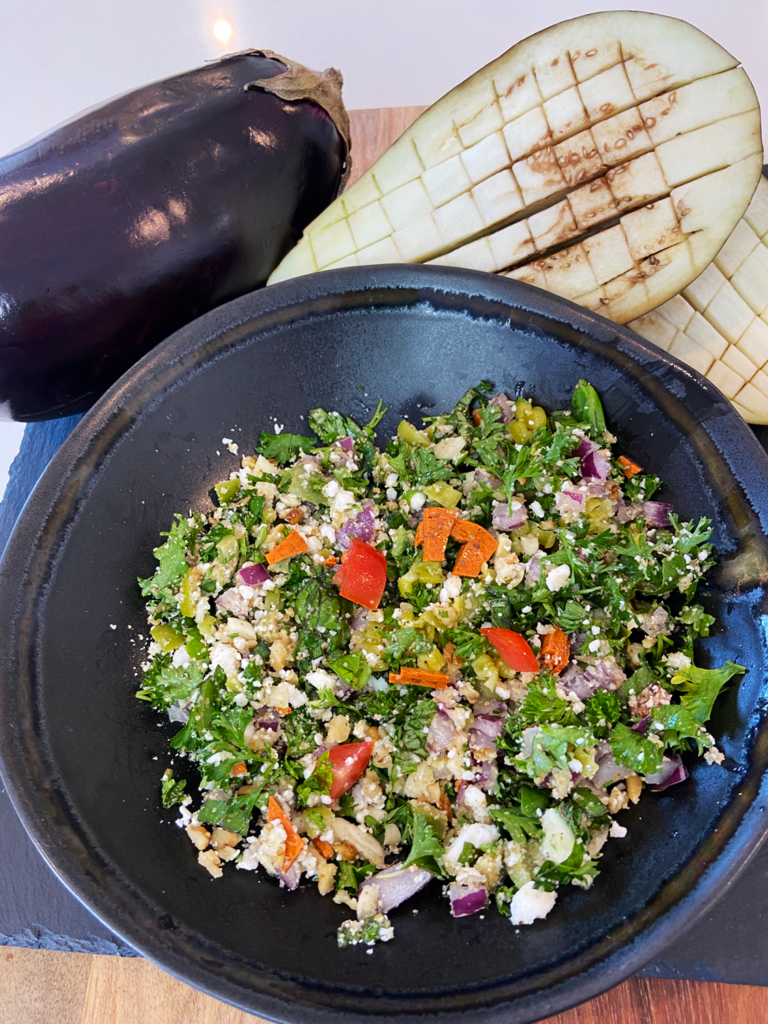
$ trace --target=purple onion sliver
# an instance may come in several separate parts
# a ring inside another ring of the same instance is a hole
[[[245,585],[253,587],[257,587],[270,580],[271,576],[265,565],[258,563],[253,565],[245,567],[239,570],[238,575],[241,582]]]
[[[492,520],[492,525],[496,530],[505,531],[509,531],[524,525],[528,518],[528,513],[525,505],[521,502],[514,503],[519,507],[510,510],[508,502],[499,502],[494,506]]]
[[[359,606],[349,621],[350,628],[355,631],[363,630],[366,627],[368,619],[368,610]]]
[[[648,726],[650,722],[650,716],[646,716],[638,722],[634,724],[630,727],[632,731],[643,735],[647,732]]]
[[[505,719],[508,713],[508,708],[504,701],[484,698],[477,701],[473,707],[473,713],[476,718],[481,717],[498,718]]]
[[[642,506],[642,512],[647,524],[659,528],[669,527],[671,523],[669,515],[673,507],[671,503],[652,501],[645,501]]]
[[[370,543],[373,539],[375,531],[375,516],[371,506],[366,506],[353,518],[349,520],[341,527],[336,536],[337,542],[342,549],[346,550],[349,546],[352,537],[356,537],[366,543]]]
[[[500,421],[505,424],[512,422],[515,418],[516,414],[508,398],[504,393],[500,393],[493,398],[488,404],[498,406],[501,412]]]
[[[451,913],[454,918],[472,915],[484,909],[487,902],[487,892],[484,887],[473,889],[467,886],[452,884],[449,889],[449,896]]]
[[[594,479],[604,481],[610,475],[610,464],[605,457],[595,452],[588,455],[582,461],[582,471],[585,478]]]
[[[662,792],[668,788],[684,781],[689,777],[689,773],[684,765],[680,764],[675,769],[668,777],[665,781],[660,784],[654,785],[651,787],[654,792]]]
[[[353,452],[355,447],[354,440],[350,435],[337,441],[334,443],[348,452]]]
[[[215,601],[216,607],[238,617],[247,614],[250,608],[250,602],[240,594],[237,587],[232,587],[221,594]]]
[[[456,727],[451,719],[442,709],[438,708],[431,721],[426,739],[427,749],[434,755],[438,755],[449,749],[454,740],[457,733]]]
[[[359,890],[358,897],[364,888],[371,885],[375,885],[379,888],[377,910],[382,913],[387,913],[401,904],[423,888],[433,877],[430,872],[413,865],[406,869],[400,863],[388,867],[374,875],[370,876],[362,882]]]
[[[526,564],[525,582],[529,586],[533,586],[539,582],[541,575],[541,563],[543,556],[535,553]]]
[[[276,869],[277,876],[287,889],[294,890],[298,887],[301,875],[301,869],[297,861],[294,861],[288,871],[284,873],[280,868]]]
[[[683,765],[679,753],[669,757],[663,757],[660,771],[645,776],[645,782],[656,791],[662,791],[669,786],[683,781],[688,777],[688,773]]]

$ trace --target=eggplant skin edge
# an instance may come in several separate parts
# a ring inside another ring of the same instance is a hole
[[[286,66],[255,51],[232,55],[205,66],[137,89],[75,118],[0,160],[0,410],[4,416],[26,422],[83,412],[140,357],[180,327],[218,305],[264,285],[273,269],[338,193],[348,153],[345,140],[328,112],[310,99],[287,101],[252,84],[286,73]]]

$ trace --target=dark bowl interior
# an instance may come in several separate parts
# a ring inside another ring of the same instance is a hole
[[[768,566],[763,515],[768,508],[767,457],[730,405],[704,379],[625,330],[528,286],[469,272],[419,266],[327,272],[246,296],[184,328],[125,376],[74,431],[44,476],[21,517],[2,564],[0,610],[7,634],[0,653],[2,773],[26,827],[61,878],[102,920],[143,953],[186,980],[248,1009],[285,1021],[416,1019],[530,1022],[612,986],[643,963],[708,905],[746,861],[763,834],[768,736],[762,715],[766,692],[765,606]],[[663,494],[684,518],[709,517],[720,562],[704,595],[719,624],[699,653],[703,664],[733,658],[750,669],[719,703],[712,727],[727,758],[723,767],[694,766],[692,780],[623,813],[628,839],[609,842],[594,889],[566,891],[547,920],[519,931],[494,912],[453,921],[434,884],[392,915],[397,938],[373,951],[336,949],[335,928],[350,913],[309,888],[289,894],[267,877],[231,870],[215,882],[197,865],[194,848],[159,805],[158,779],[168,760],[169,727],[134,696],[144,655],[145,619],[135,578],[153,573],[152,551],[177,510],[210,508],[209,489],[239,462],[221,442],[230,436],[247,454],[264,428],[302,432],[307,410],[320,404],[366,421],[381,397],[390,408],[378,432],[382,440],[406,413],[412,419],[450,408],[467,387],[486,377],[511,394],[521,389],[549,408],[564,407],[579,377],[589,378],[603,396],[608,422],[631,458],[665,479]]]

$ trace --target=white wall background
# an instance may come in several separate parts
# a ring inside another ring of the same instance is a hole
[[[318,69],[334,65],[344,73],[346,105],[350,108],[428,104],[520,39],[562,19],[621,5],[568,0],[374,0],[61,0],[0,0],[0,153],[8,151],[82,109],[153,79],[164,77],[229,52],[250,47],[269,48]],[[742,61],[768,111],[768,0],[667,0],[663,3],[638,3],[640,9],[684,18],[711,35]],[[0,494],[21,434],[20,426],[0,422]],[[233,28],[229,40],[218,41],[212,31],[217,21],[225,21]]]

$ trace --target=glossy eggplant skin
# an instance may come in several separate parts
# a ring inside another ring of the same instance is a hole
[[[211,308],[265,284],[267,277],[309,224],[337,195],[347,154],[346,144],[328,113],[310,99],[288,102],[248,84],[283,73],[285,65],[257,53],[238,54],[128,93],[80,116],[0,160],[0,404],[3,414],[18,420],[45,419],[83,411],[134,362],[169,334]]]

